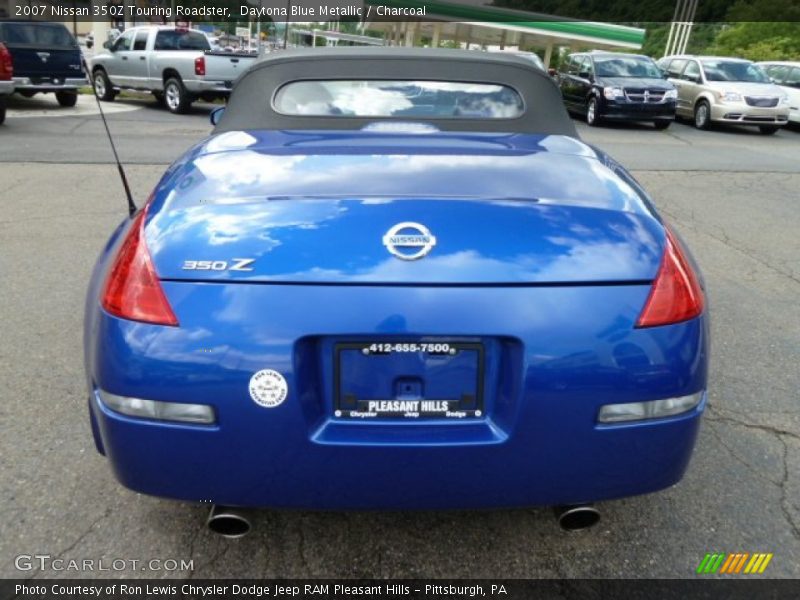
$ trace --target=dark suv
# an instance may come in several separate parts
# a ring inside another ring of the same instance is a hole
[[[0,20],[0,43],[4,44],[10,53],[13,63],[13,79],[15,91],[28,98],[38,93],[54,92],[58,101],[61,106],[75,106],[77,99],[77,88],[87,84],[82,65],[81,52],[75,39],[66,27],[59,23],[35,21]]]
[[[588,125],[597,126],[604,120],[652,121],[657,129],[666,129],[675,120],[677,92],[673,84],[665,80],[662,72],[651,58],[642,55],[595,52],[570,54],[561,65],[557,78],[567,110],[585,115]]]

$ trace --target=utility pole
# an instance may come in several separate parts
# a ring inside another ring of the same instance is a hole
[[[103,45],[108,40],[109,22],[107,19],[97,18],[92,23],[92,30],[94,38],[94,46],[93,51],[96,55],[103,51]],[[98,10],[106,5],[105,0],[91,0],[92,8],[97,7]]]
[[[259,58],[262,54],[261,26],[261,16],[262,12],[260,10],[256,25],[257,47],[257,55]],[[263,0],[259,0],[259,5],[263,10]]]
[[[685,52],[688,45],[690,35],[693,25],[699,0],[676,0],[676,5],[668,36],[667,42],[665,50],[665,55],[681,54]]]
[[[291,0],[287,0],[287,13],[285,23],[284,37],[283,44],[283,49],[287,49],[288,41],[288,36],[290,19],[291,11]]]

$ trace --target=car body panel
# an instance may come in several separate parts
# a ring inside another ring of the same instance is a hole
[[[778,99],[784,95],[779,87],[771,83],[762,83],[738,81],[709,81],[705,74],[702,61],[707,59],[732,61],[750,64],[750,61],[713,57],[686,56],[663,57],[657,63],[668,72],[668,80],[675,84],[678,90],[678,115],[692,118],[696,107],[701,100],[708,103],[712,121],[736,124],[772,126],[780,127],[787,123],[789,107],[777,101],[770,107],[752,106],[746,101],[746,97]],[[720,97],[720,92],[733,92],[742,95],[742,101],[727,101]],[[679,69],[670,69],[670,64],[673,60],[680,63]]]
[[[91,407],[100,432],[99,440],[122,482],[140,492],[235,505],[343,508],[438,508],[575,503],[654,491],[677,482],[685,469],[702,408],[676,419],[622,426],[598,426],[596,419],[600,404],[685,395],[704,388],[707,367],[705,319],[645,331],[631,328],[650,286],[522,287],[413,287],[208,284],[169,282],[163,286],[182,324],[178,329],[133,323],[95,312],[88,336],[103,343],[89,348],[93,384],[116,394],[213,404],[219,425],[199,427],[141,421],[114,413],[93,398]],[[421,335],[429,339],[472,339],[503,346],[487,369],[487,416],[471,421],[388,422],[343,421],[333,417],[331,340],[418,339]],[[266,409],[253,402],[247,391],[252,374],[266,367],[280,371],[288,381],[289,397],[277,409]],[[577,319],[576,307],[595,306]]]
[[[785,62],[771,61],[769,62],[761,62],[757,64],[763,67],[774,82],[789,98],[789,121],[796,124],[800,123],[800,62]]]
[[[153,198],[154,217],[147,221],[147,242],[161,278],[254,281],[457,283],[548,283],[570,281],[649,281],[656,275],[663,247],[663,229],[636,191],[600,161],[592,149],[572,139],[553,136],[466,136],[443,133],[435,135],[336,135],[336,147],[324,147],[320,131],[271,136],[251,132],[251,144],[240,150],[213,151],[224,140],[214,139],[172,173]],[[397,223],[412,220],[423,224],[440,240],[423,263],[398,261],[383,248],[382,235]],[[202,272],[184,270],[185,261],[218,261],[244,257],[255,260],[249,271],[221,269]],[[533,252],[530,237],[542,240]],[[384,148],[395,148],[393,155],[380,154]],[[452,223],[452,213],[460,214],[457,226]],[[550,176],[558,168],[560,177]]]
[[[503,50],[499,50],[499,52],[504,52],[524,59],[529,61],[542,71],[546,71],[547,70],[541,58],[534,52],[525,51]]]
[[[175,27],[154,26],[129,29],[113,42],[113,46],[95,55],[91,62],[91,69],[103,68],[116,88],[127,88],[152,91],[163,91],[165,80],[172,74],[177,74],[188,91],[198,95],[208,94],[229,95],[233,84],[255,59],[254,55],[213,52],[203,31],[191,29],[179,29],[201,36],[208,47],[204,50],[156,49],[156,39],[159,33],[177,31]],[[205,75],[198,75],[195,71],[195,60],[202,56],[205,61]]]
[[[12,79],[13,71],[13,66],[11,56],[5,46],[0,41],[0,124],[4,123],[6,115],[7,103],[8,96],[14,92],[14,83]]]
[[[392,133],[355,122],[339,129],[296,128],[224,130],[197,144],[167,170],[148,201],[143,219],[123,221],[103,249],[92,275],[86,301],[84,353],[91,425],[96,444],[124,485],[139,492],[184,500],[243,506],[331,509],[430,509],[575,504],[657,491],[678,482],[686,470],[703,414],[708,373],[708,318],[706,312],[669,325],[637,327],[668,243],[666,228],[643,189],[614,159],[576,139],[553,84],[517,58],[506,72],[540,77],[563,134],[439,130],[432,124],[392,122]],[[141,226],[150,264],[178,324],[167,326],[120,318],[104,310],[101,299],[109,272],[134,223]],[[211,407],[213,424],[191,424],[126,416],[105,402],[105,395]],[[700,403],[677,416],[615,424],[599,423],[601,406],[692,396]],[[408,70],[427,57],[453,56],[477,77],[490,77],[501,58],[416,50],[366,50],[375,68],[384,52],[405,61],[397,70]],[[412,222],[429,228],[429,254],[407,261],[392,254],[384,237],[395,225]],[[345,407],[405,399],[448,404],[447,413],[370,413]],[[263,403],[251,386],[267,370],[282,378],[285,393],[277,403]],[[402,350],[415,344],[449,345],[455,352]],[[280,64],[316,60],[313,53]],[[370,350],[372,345],[400,346],[400,350]],[[245,258],[246,270],[228,266]],[[354,61],[353,49],[340,55]]]
[[[580,53],[567,56],[557,75],[565,104],[570,111],[586,115],[589,98],[596,98],[598,116],[602,119],[636,121],[650,120],[667,121],[673,120],[675,115],[675,101],[663,98],[663,94],[675,88],[673,84],[661,78],[647,77],[623,77],[599,76],[595,74],[594,59],[614,56],[644,58],[637,55],[612,55],[601,53]],[[602,91],[607,88],[619,88],[624,90],[624,95],[617,98],[607,98]],[[574,60],[580,63],[577,67],[573,64]]]
[[[14,72],[13,82],[16,91],[30,92],[73,91],[78,87],[86,84],[80,49],[76,41],[64,26],[58,23],[27,21],[0,21],[0,42],[4,43],[12,55]]]

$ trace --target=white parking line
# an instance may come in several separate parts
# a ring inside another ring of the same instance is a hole
[[[53,94],[47,94],[28,99],[13,97],[7,111],[7,118],[54,117],[84,117],[100,114],[94,97],[85,94],[79,95],[76,107],[63,107],[59,106]],[[110,114],[142,109],[141,105],[125,103],[105,102],[103,106],[104,113]]]

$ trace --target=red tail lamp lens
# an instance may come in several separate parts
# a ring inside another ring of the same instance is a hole
[[[105,283],[101,304],[108,313],[124,319],[162,325],[177,326],[178,322],[164,294],[144,239],[144,227],[147,211],[146,206],[134,220],[121,246]]]
[[[704,306],[704,295],[697,276],[671,231],[667,228],[667,239],[661,266],[636,326],[641,328],[673,324],[691,319],[701,314]]]

